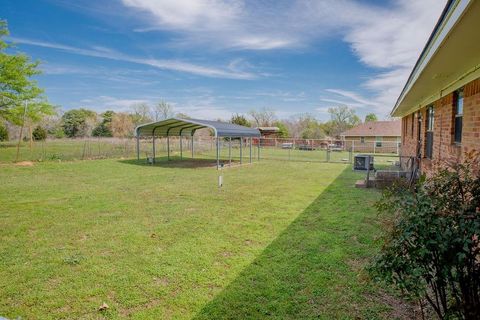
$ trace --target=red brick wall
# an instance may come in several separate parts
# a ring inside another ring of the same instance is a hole
[[[420,147],[422,156],[421,167],[421,171],[428,174],[432,172],[432,161],[440,161],[454,158],[461,162],[465,153],[474,150],[480,150],[480,78],[467,84],[464,88],[464,101],[463,120],[462,141],[461,145],[455,145],[454,140],[454,93],[451,93],[438,100],[433,103],[435,115],[434,117],[433,152],[432,159],[425,158],[427,120],[426,107],[419,110],[422,117],[421,130],[421,145]],[[417,112],[415,112],[413,122],[413,136],[412,133],[412,114],[405,116],[402,120],[402,145],[401,156],[415,156],[417,150],[419,125]]]

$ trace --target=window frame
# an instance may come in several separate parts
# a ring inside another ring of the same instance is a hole
[[[433,104],[429,105],[426,109],[426,115],[427,121],[425,131],[425,157],[429,159],[433,159],[433,145],[434,135],[433,137],[434,131],[435,113],[435,109]]]
[[[363,144],[365,143],[365,138],[366,137],[362,136],[360,138],[360,143]]]
[[[460,146],[462,142],[463,126],[464,101],[464,88],[459,88],[461,89],[456,90],[454,95],[453,104],[453,115],[454,113],[453,122],[453,143]],[[461,102],[461,113],[459,112],[460,100]]]
[[[375,136],[375,147],[377,148],[381,148],[383,145],[383,136]]]

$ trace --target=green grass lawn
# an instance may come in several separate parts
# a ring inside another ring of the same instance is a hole
[[[184,319],[306,319],[310,318],[333,319],[391,319],[390,307],[385,303],[385,294],[364,279],[362,269],[379,246],[374,241],[380,230],[373,204],[379,197],[378,191],[353,188],[354,182],[361,177],[345,164],[269,161],[224,170],[224,188],[217,188],[217,171],[211,168],[190,168],[178,162],[163,162],[156,166],[139,165],[130,160],[97,160],[89,161],[35,163],[31,168],[5,164],[0,166],[0,316],[27,319],[87,318]],[[104,301],[110,307],[105,311],[97,311]]]

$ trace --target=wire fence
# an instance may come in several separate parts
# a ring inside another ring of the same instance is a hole
[[[221,161],[250,161],[250,149],[252,159],[269,160],[353,163],[354,155],[361,153],[376,155],[380,162],[387,162],[399,156],[400,144],[396,142],[368,142],[337,140],[270,138],[236,139],[220,138],[219,143],[220,147],[219,152]],[[0,162],[27,161],[61,161],[118,158],[136,158],[136,139],[104,138],[83,138],[81,139],[52,139],[44,141],[37,141],[32,144],[28,142],[22,142],[17,159],[16,142],[0,142]],[[193,158],[216,159],[216,141],[214,137],[208,136],[195,136],[193,137],[181,137],[159,138],[155,138],[155,157],[160,161],[167,158],[169,145],[171,158],[192,158],[192,143],[193,145]],[[141,139],[139,145],[141,159],[146,159],[153,156],[153,139]]]

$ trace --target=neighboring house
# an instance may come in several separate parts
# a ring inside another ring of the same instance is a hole
[[[379,153],[398,153],[401,139],[401,121],[376,121],[363,123],[346,131],[341,134],[341,137],[344,142],[345,148],[354,152]]]
[[[434,170],[432,165],[436,160],[455,159],[461,162],[465,153],[474,150],[480,150],[480,1],[468,0],[450,0],[447,4],[441,16],[406,83],[391,113],[392,117],[402,117],[402,142],[401,155],[406,156],[415,156],[421,158],[420,170],[425,173],[430,173]]]

